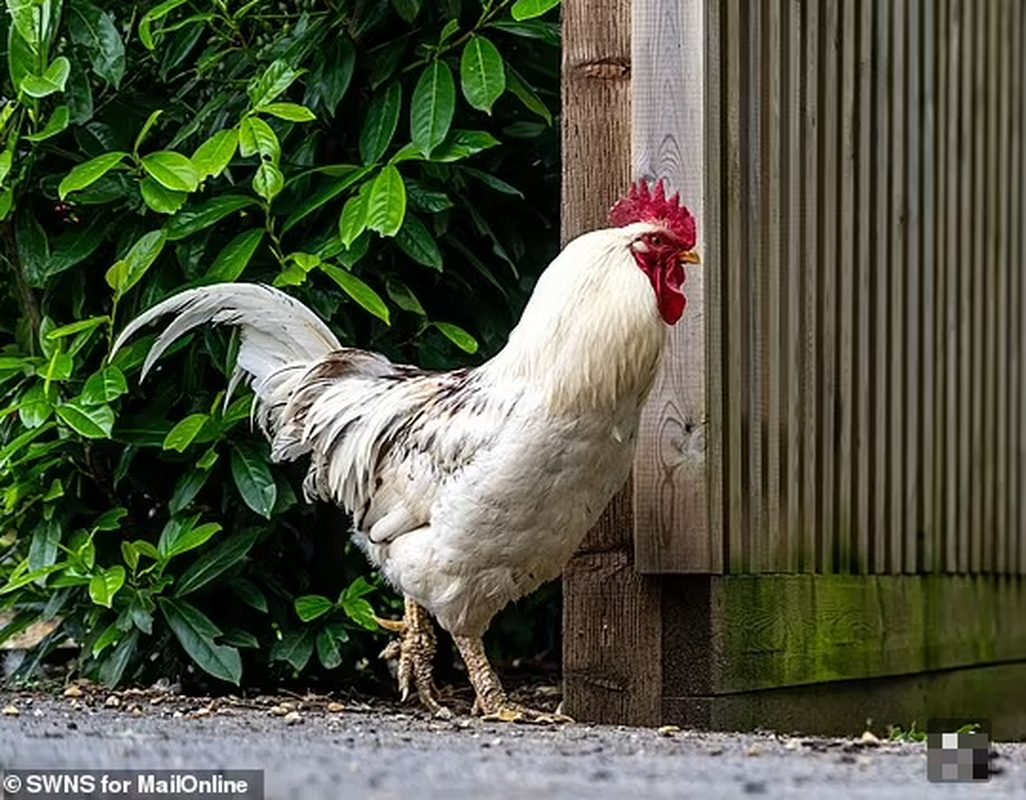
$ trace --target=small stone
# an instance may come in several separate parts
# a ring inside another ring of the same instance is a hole
[[[747,751],[746,755],[750,757],[757,757],[762,755],[763,751],[761,747],[757,744],[753,744]]]
[[[858,742],[864,746],[871,747],[876,747],[881,744],[881,740],[869,730],[866,730],[859,739]]]
[[[6,705],[2,710],[2,714],[6,716],[17,716],[21,714],[20,710],[16,706],[12,705]]]
[[[711,756],[718,756],[722,755],[725,751],[723,747],[715,747],[707,751],[707,754]]]
[[[294,725],[302,723],[303,719],[299,712],[295,711],[290,711],[284,715],[283,720],[287,725]]]
[[[106,698],[104,705],[108,708],[115,708],[120,707],[121,701],[119,697],[115,695],[111,695]]]
[[[134,716],[142,716],[144,712],[142,707],[137,704],[133,704],[130,710]]]
[[[346,707],[342,703],[334,702],[330,702],[327,706],[327,711],[331,713],[340,713],[345,711]]]
[[[667,737],[672,737],[681,731],[681,727],[674,725],[665,725],[658,728],[657,732],[660,736]]]
[[[559,697],[562,695],[562,691],[561,687],[554,685],[540,685],[535,688],[534,691],[535,696],[540,697]]]
[[[77,698],[83,696],[83,692],[81,688],[77,685],[71,685],[66,688],[63,694],[66,697],[73,698]]]
[[[800,750],[803,745],[802,740],[798,738],[792,737],[787,740],[784,745],[785,749],[790,750]]]
[[[285,716],[294,710],[292,704],[286,702],[282,702],[271,707],[270,713],[276,716]]]

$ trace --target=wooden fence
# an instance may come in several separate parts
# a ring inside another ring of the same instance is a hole
[[[1026,660],[1026,483],[1026,400],[1023,369],[1026,243],[1026,3],[1016,0],[636,0],[564,1],[565,236],[601,223],[601,213],[632,176],[667,177],[698,218],[703,267],[688,274],[688,311],[673,333],[673,351],[646,413],[632,491],[620,496],[566,573],[567,703],[583,717],[650,722],[673,715],[715,723],[715,706],[734,709],[719,720],[746,720],[738,694],[780,687],[930,671],[947,687],[941,669]],[[809,624],[772,622],[788,614]],[[623,648],[602,647],[616,635]]]

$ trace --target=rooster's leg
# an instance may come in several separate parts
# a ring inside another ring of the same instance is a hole
[[[513,703],[509,699],[485,654],[483,641],[480,637],[454,636],[454,640],[467,667],[469,676],[476,693],[475,708],[481,711],[486,721],[521,722],[546,724],[572,722],[572,719],[561,714],[542,712]]]
[[[451,712],[438,701],[439,693],[433,681],[433,662],[436,646],[436,638],[432,621],[427,611],[407,596],[405,600],[405,613],[403,621],[378,620],[382,627],[400,633],[400,638],[391,642],[381,654],[383,658],[398,657],[398,680],[401,696],[404,701],[408,698],[411,686],[415,686],[422,705],[436,716],[446,718],[451,717]]]

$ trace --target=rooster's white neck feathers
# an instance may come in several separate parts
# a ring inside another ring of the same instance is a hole
[[[585,234],[570,242],[542,274],[516,328],[511,333],[506,347],[481,369],[498,380],[525,381],[542,388],[550,413],[573,414],[588,410],[611,412],[626,405],[641,406],[655,379],[668,330],[659,314],[653,288],[631,254],[630,243],[654,226],[640,223],[623,228],[607,229]]]

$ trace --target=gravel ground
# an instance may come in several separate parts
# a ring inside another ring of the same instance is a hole
[[[0,693],[0,767],[11,769],[44,768],[117,769],[263,769],[267,798],[413,800],[436,798],[681,798],[784,797],[907,798],[923,790],[940,799],[1026,796],[1026,744],[996,745],[995,776],[986,784],[928,784],[925,746],[756,734],[705,733],[575,724],[559,727],[506,725],[462,717],[449,721],[432,720],[415,711],[362,702],[337,703],[323,697],[189,698],[167,692],[122,692],[116,696],[88,687],[71,687],[66,696]]]

